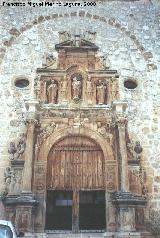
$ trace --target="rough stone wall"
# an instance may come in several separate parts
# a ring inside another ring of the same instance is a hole
[[[120,76],[119,80],[120,90],[120,98],[128,102],[129,121],[128,126],[130,138],[133,140],[139,140],[143,147],[143,165],[146,169],[149,186],[149,191],[153,207],[160,207],[160,145],[159,141],[160,123],[160,79],[159,81],[160,69],[159,65],[160,57],[160,45],[159,41],[160,33],[160,3],[158,0],[122,1],[106,1],[101,2],[96,0],[98,6],[82,7],[63,7],[58,5],[50,7],[20,7],[2,6],[0,14],[1,43],[0,54],[1,67],[0,94],[0,190],[3,190],[4,178],[4,169],[8,163],[8,145],[10,141],[18,139],[20,133],[26,130],[24,122],[26,110],[24,104],[24,99],[31,98],[33,90],[33,81],[36,75],[36,69],[42,66],[43,56],[46,53],[52,53],[56,54],[54,47],[59,42],[58,35],[59,31],[68,31],[75,32],[77,29],[83,32],[88,30],[97,32],[96,43],[99,48],[101,53],[106,56],[110,64],[110,68],[118,70]],[[16,89],[14,86],[14,79],[24,76],[30,80],[30,86],[26,89]],[[123,83],[128,78],[132,78],[136,80],[138,84],[137,88],[133,90],[125,89]]]

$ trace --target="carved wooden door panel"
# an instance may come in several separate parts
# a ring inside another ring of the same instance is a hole
[[[72,219],[72,230],[76,232],[79,226],[79,191],[88,190],[104,190],[104,162],[103,153],[99,145],[98,145],[92,140],[85,137],[76,136],[72,136],[64,139],[55,145],[52,149],[49,154],[48,160],[47,179],[47,190],[60,190],[73,191],[73,196]]]

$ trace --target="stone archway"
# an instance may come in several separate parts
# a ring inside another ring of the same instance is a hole
[[[37,209],[37,213],[35,217],[34,223],[35,231],[44,231],[46,228],[46,219],[45,221],[47,202],[46,204],[47,192],[47,186],[46,188],[47,180],[47,163],[51,154],[54,150],[55,146],[66,138],[69,138],[70,136],[75,137],[87,138],[91,142],[92,146],[95,146],[102,156],[104,161],[103,166],[103,179],[104,183],[96,184],[98,185],[90,187],[91,192],[97,191],[102,192],[105,198],[106,222],[105,226],[109,220],[108,216],[110,216],[108,210],[110,206],[108,203],[108,196],[106,193],[115,191],[117,190],[118,182],[117,163],[114,157],[113,149],[109,143],[105,141],[99,133],[92,130],[88,128],[80,127],[68,127],[60,130],[55,130],[41,145],[38,155],[36,157],[34,173],[34,190],[36,197],[39,202],[39,208]],[[72,187],[68,188],[64,187],[59,184],[59,188],[57,186],[58,191],[71,191]],[[87,192],[87,184],[82,190]],[[56,191],[56,188],[56,187],[52,187],[55,189],[49,191]],[[74,229],[77,230],[76,224]],[[98,194],[94,196],[99,196]]]
[[[47,167],[47,175],[46,184],[47,196],[46,203],[47,207],[46,214],[46,229],[61,230],[70,230],[77,232],[80,230],[94,230],[105,229],[106,225],[105,212],[105,163],[103,153],[101,147],[93,140],[85,136],[75,135],[77,136],[69,136],[62,139],[55,144],[51,149],[48,156]]]

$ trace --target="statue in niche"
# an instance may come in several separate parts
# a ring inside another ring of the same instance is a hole
[[[97,103],[100,104],[104,104],[105,102],[105,98],[106,94],[105,96],[106,88],[106,87],[102,81],[103,80],[99,80],[98,83],[98,85],[96,87],[96,91]]]
[[[57,101],[57,97],[58,89],[57,82],[56,84],[55,80],[52,79],[51,82],[47,88],[47,97],[48,103],[56,103]]]
[[[89,77],[87,81],[86,82],[86,89],[87,93],[86,91],[87,95],[87,99],[89,104],[91,104],[93,99],[93,84],[90,77]]]
[[[77,101],[81,99],[82,93],[82,83],[80,77],[76,76],[74,78],[73,76],[72,83],[72,94],[73,100]]]
[[[61,82],[61,96],[62,100],[66,100],[67,98],[67,91],[68,83],[67,78],[63,78]]]

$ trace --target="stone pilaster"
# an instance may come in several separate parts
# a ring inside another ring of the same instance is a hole
[[[26,143],[25,160],[23,175],[22,190],[23,193],[29,193],[31,192],[32,170],[33,157],[34,135],[35,123],[38,121],[34,120],[30,120],[29,123],[28,127]]]
[[[128,160],[127,156],[126,139],[126,134],[125,136],[126,130],[126,122],[127,122],[125,117],[119,117],[117,120],[118,129],[119,135],[119,146],[121,158],[121,191],[129,191],[129,186],[128,169]]]

